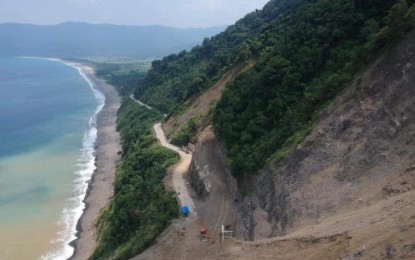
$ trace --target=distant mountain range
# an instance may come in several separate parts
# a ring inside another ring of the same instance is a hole
[[[206,28],[193,28],[181,29],[162,26],[128,26],[104,24],[92,24],[73,22],[69,22],[56,25],[41,25],[6,23],[7,24],[0,24],[0,56],[35,56],[69,58],[104,57],[132,57],[137,58],[160,57],[186,49],[189,49],[202,42],[204,38],[213,36],[224,30],[225,26]]]

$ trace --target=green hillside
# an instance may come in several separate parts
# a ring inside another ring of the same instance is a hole
[[[126,96],[118,113],[117,129],[120,133],[123,151],[122,157],[116,171],[116,177],[114,185],[114,196],[110,203],[102,213],[98,222],[98,242],[97,247],[90,259],[128,259],[148,247],[167,225],[169,220],[177,216],[177,204],[172,194],[165,189],[163,182],[167,168],[178,161],[178,155],[160,145],[154,135],[152,127],[153,123],[162,118],[161,114],[153,110],[149,110],[137,104]]]
[[[310,132],[319,113],[341,90],[361,73],[371,63],[392,47],[411,30],[415,19],[414,1],[396,0],[280,1],[271,0],[263,9],[249,14],[222,33],[210,39],[205,39],[202,45],[152,63],[152,67],[135,89],[135,97],[171,115],[182,113],[189,101],[198,96],[210,87],[230,69],[236,65],[253,64],[224,89],[222,98],[216,105],[212,105],[212,122],[215,132],[224,144],[227,162],[235,176],[242,180],[247,175],[256,173],[268,159],[280,160]],[[151,126],[156,120],[161,120],[162,116],[154,111],[141,108],[128,98],[131,83],[143,75],[134,75],[134,70],[119,68],[112,74],[109,67],[102,66],[100,72],[126,95],[119,113],[118,128],[121,134],[124,154],[117,170],[114,199],[99,220],[98,246],[91,259],[127,259],[147,248],[177,212],[176,204],[169,193],[165,190],[162,182],[166,168],[177,160],[176,155],[160,147],[153,136]],[[186,131],[194,133],[198,119],[188,121]]]
[[[415,9],[412,5],[414,1],[379,0],[367,1],[360,0],[280,1],[272,0],[261,10],[249,14],[222,33],[210,39],[206,39],[201,46],[195,47],[189,52],[184,51],[177,55],[171,55],[153,63],[147,77],[140,81],[135,91],[135,97],[144,101],[167,113],[180,111],[186,101],[198,95],[211,86],[233,65],[255,61],[256,66],[241,75],[226,88],[220,101],[214,109],[213,121],[215,132],[224,143],[229,165],[233,173],[238,176],[255,172],[263,166],[266,160],[272,156],[281,158],[297,143],[301,141],[311,128],[313,120],[321,109],[327,104],[366,66],[398,41],[412,29]]]
[[[286,8],[298,0],[283,0],[281,1],[274,1],[267,4],[262,11],[257,10],[247,15],[223,32],[212,38],[205,38],[202,45],[194,47],[191,51],[183,51],[178,54],[173,54],[153,62],[152,67],[145,79],[141,81],[135,91],[135,97],[141,99],[147,103],[156,107],[165,113],[168,113],[178,105],[184,102],[191,97],[198,94],[210,86],[216,81],[230,68],[232,64],[245,61],[253,54],[259,54],[256,50],[251,48],[249,44],[252,40],[258,38],[260,34],[267,30],[267,26]]]

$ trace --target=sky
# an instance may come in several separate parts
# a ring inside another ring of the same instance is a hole
[[[270,0],[0,0],[0,23],[7,23],[11,22],[39,24],[56,24],[69,21],[95,23],[105,23],[127,25],[161,25],[184,28],[191,27],[207,27],[232,24],[246,14],[256,9],[260,9]]]

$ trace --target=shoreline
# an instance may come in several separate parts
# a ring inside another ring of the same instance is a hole
[[[90,65],[55,58],[37,57],[16,57],[14,58],[48,60],[54,63],[62,63],[66,70],[76,69],[76,74],[81,77],[80,82],[84,81],[89,86],[90,92],[86,89],[81,98],[85,97],[92,106],[96,104],[94,113],[89,116],[82,140],[79,157],[74,154],[70,170],[66,173],[69,178],[57,186],[64,185],[68,192],[62,198],[65,202],[65,206],[57,210],[59,214],[57,221],[51,220],[36,226],[41,228],[48,227],[53,224],[56,229],[51,231],[46,238],[46,232],[41,232],[45,239],[39,242],[39,248],[33,247],[38,251],[34,252],[36,259],[86,259],[94,252],[97,242],[97,231],[96,224],[102,210],[108,206],[110,201],[113,196],[116,166],[121,157],[118,153],[121,149],[120,136],[116,129],[117,112],[121,105],[121,98],[113,86],[96,77],[94,69]],[[94,96],[95,100],[89,100],[90,93]],[[15,248],[15,243],[6,248]],[[79,141],[71,140],[71,144]],[[9,232],[15,233],[13,229]],[[88,117],[89,112],[84,116]],[[38,230],[30,227],[29,229]],[[27,249],[31,249],[28,245]]]
[[[115,178],[115,172],[116,164],[121,156],[117,154],[121,149],[119,133],[116,130],[116,124],[117,112],[121,103],[121,99],[114,87],[108,84],[95,76],[95,72],[92,68],[82,64],[61,60],[58,61],[70,66],[74,67],[81,71],[85,76],[89,80],[93,83],[94,87],[103,93],[105,97],[105,103],[100,112],[98,113],[96,126],[97,130],[97,138],[94,146],[95,166],[96,168],[88,181],[87,189],[83,200],[84,208],[81,215],[76,224],[76,238],[68,243],[74,249],[72,255],[68,259],[87,259],[93,252],[96,246],[96,239],[97,237],[95,225],[102,209],[106,207],[113,194],[113,185]]]

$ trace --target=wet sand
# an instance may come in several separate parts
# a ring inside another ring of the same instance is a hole
[[[96,157],[96,169],[89,185],[85,201],[86,207],[83,214],[78,223],[77,228],[77,239],[71,243],[75,249],[74,255],[69,259],[87,259],[92,253],[96,246],[96,237],[97,237],[95,225],[102,209],[106,206],[113,195],[113,184],[115,177],[115,170],[117,162],[121,157],[117,154],[121,149],[119,133],[116,130],[116,124],[117,112],[120,106],[121,100],[115,88],[104,81],[95,77],[93,69],[84,65],[69,63],[80,68],[94,84],[96,88],[103,92],[106,98],[105,105],[99,114],[97,120],[97,129],[98,129],[95,155]]]

